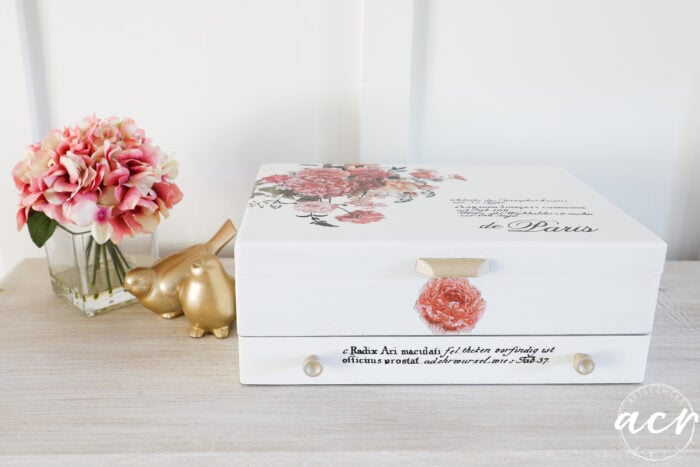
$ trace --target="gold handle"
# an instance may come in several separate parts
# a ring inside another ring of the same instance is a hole
[[[587,375],[591,373],[595,368],[595,363],[590,355],[583,353],[575,353],[573,360],[573,367],[579,374],[583,375]]]
[[[310,377],[316,377],[320,375],[323,371],[323,366],[319,359],[318,355],[310,355],[304,360],[303,365],[303,370],[306,375]]]

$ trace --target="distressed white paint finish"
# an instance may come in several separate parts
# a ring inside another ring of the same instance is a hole
[[[639,466],[639,460],[627,454],[614,424],[620,403],[637,385],[622,384],[594,385],[420,386],[243,386],[239,384],[237,337],[219,341],[211,336],[198,340],[189,338],[185,318],[166,321],[137,305],[88,319],[52,294],[44,260],[30,260],[0,283],[0,329],[6,330],[0,340],[0,408],[0,464],[190,464],[194,462],[224,463],[387,464],[463,465],[471,461],[495,466],[529,464],[558,466],[582,462]],[[696,408],[700,403],[700,373],[697,369],[700,352],[700,262],[670,262],[663,276],[645,381],[669,384],[679,389]],[[689,465],[700,465],[700,448],[696,440],[678,460]]]

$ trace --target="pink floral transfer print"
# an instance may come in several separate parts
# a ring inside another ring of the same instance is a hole
[[[360,224],[364,224],[373,222],[377,222],[384,219],[384,215],[376,211],[356,210],[336,217],[337,221],[346,222]]]
[[[275,174],[264,177],[256,182],[249,204],[252,207],[279,209],[285,205],[293,205],[298,217],[307,219],[311,225],[327,227],[338,227],[340,223],[365,224],[378,222],[386,218],[379,210],[391,203],[404,203],[409,202],[420,196],[427,198],[434,197],[438,187],[434,184],[449,180],[467,181],[463,176],[455,174],[445,176],[432,169],[415,169],[409,173],[405,167],[383,167],[376,164],[353,164],[339,165],[327,164],[322,166],[309,166],[284,174]]]
[[[415,309],[420,317],[434,334],[457,334],[471,331],[484,314],[486,303],[477,287],[473,286],[467,278],[434,277],[424,285],[415,304]]]

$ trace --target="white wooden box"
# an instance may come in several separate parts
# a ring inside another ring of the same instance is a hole
[[[584,383],[642,382],[659,283],[667,248],[663,241],[562,169],[546,167],[472,166],[434,168],[375,165],[306,165],[274,164],[262,166],[235,245],[240,377],[243,384]]]

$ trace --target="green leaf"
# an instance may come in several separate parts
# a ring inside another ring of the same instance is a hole
[[[295,195],[295,192],[292,190],[282,189],[276,186],[272,186],[268,187],[262,187],[257,189],[258,192],[263,192],[266,194],[276,196],[282,196],[291,197]]]
[[[321,201],[320,197],[316,196],[302,196],[295,199],[299,202],[308,202]]]
[[[311,224],[327,227],[339,227],[336,225],[334,225],[322,220],[315,220],[317,221],[312,221]]]
[[[42,247],[54,232],[58,224],[55,220],[51,219],[42,212],[31,210],[27,220],[27,224],[31,239],[38,247]]]

